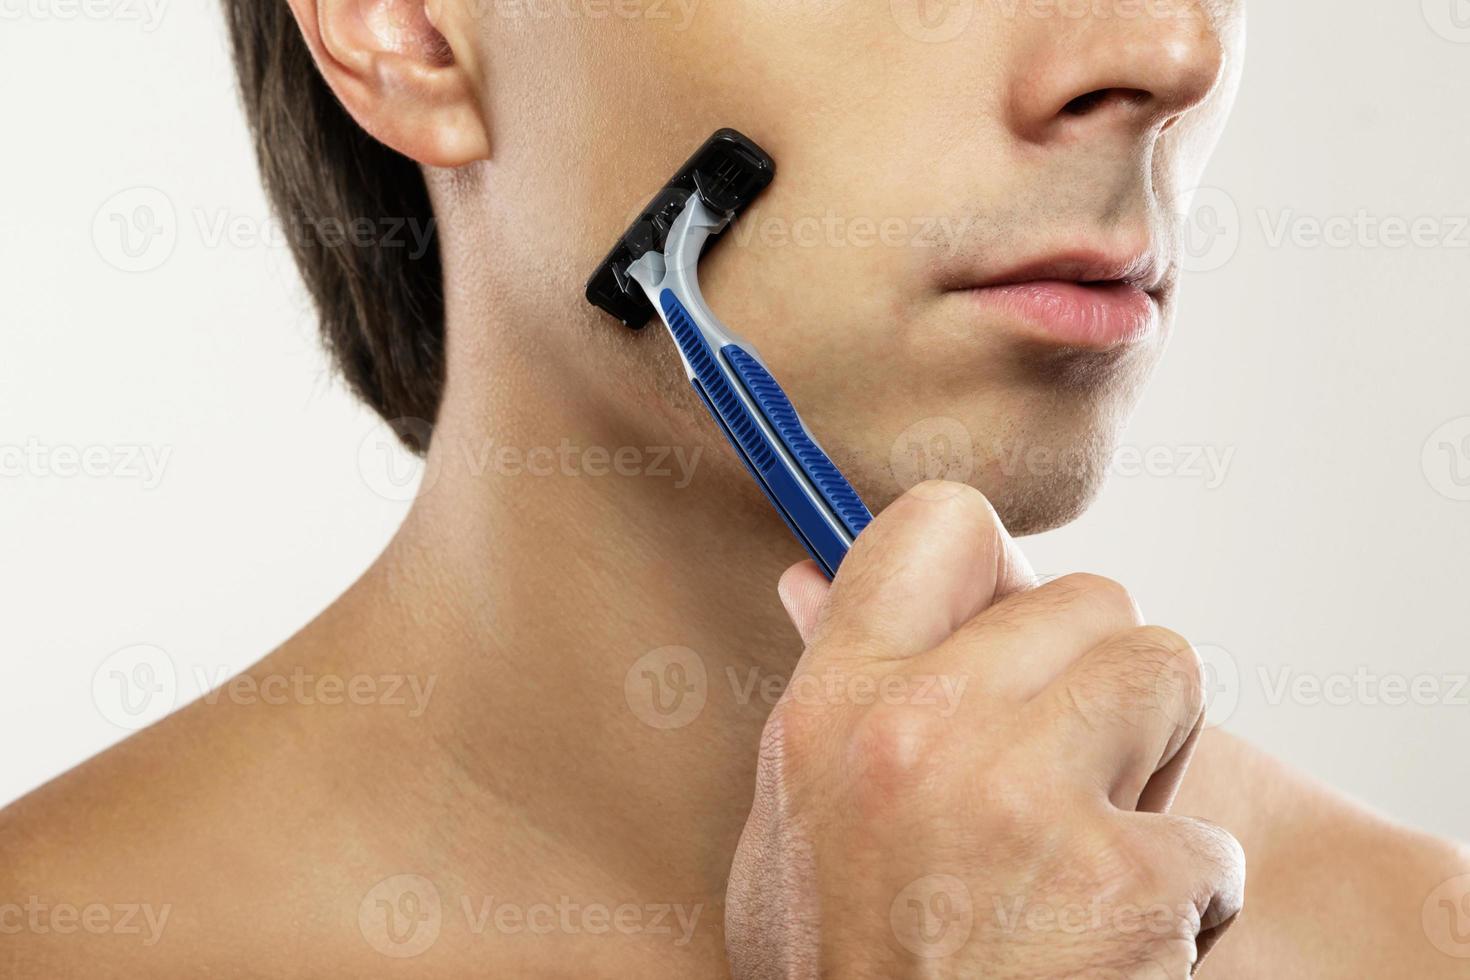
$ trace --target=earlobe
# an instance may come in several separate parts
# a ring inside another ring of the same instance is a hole
[[[421,164],[452,169],[489,157],[488,126],[482,115],[470,36],[456,32],[450,4],[435,0],[288,0],[320,72],[349,113],[376,139]]]

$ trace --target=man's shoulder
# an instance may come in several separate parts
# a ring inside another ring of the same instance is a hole
[[[613,883],[586,883],[593,869],[558,859],[558,852],[481,797],[461,797],[448,812],[431,805],[424,784],[450,780],[419,765],[418,783],[354,729],[301,731],[290,715],[198,703],[104,752],[0,812],[0,977],[189,978],[207,975],[293,977],[396,975],[450,976],[593,977],[718,975],[720,951],[704,941],[669,947],[684,925],[674,917],[660,918],[656,935],[625,934],[620,922],[622,893]],[[473,871],[466,850],[491,861]],[[347,773],[375,765],[372,778]]]
[[[1218,822],[1241,840],[1247,855],[1247,896],[1245,913],[1208,963],[1204,975],[1242,978],[1288,976],[1307,978],[1353,976],[1425,978],[1466,976],[1470,945],[1470,849],[1397,824],[1291,768],[1240,739],[1212,731],[1203,740],[1173,811]]]
[[[271,946],[282,942],[276,917],[302,896],[322,894],[328,869],[312,861],[313,850],[332,835],[316,832],[310,799],[282,762],[282,753],[255,734],[253,722],[241,714],[193,706],[127,739],[45,785],[0,812],[0,975],[23,977],[62,976],[196,976],[211,970],[235,976],[242,955],[257,963],[268,961]],[[300,921],[315,922],[335,916],[335,908],[315,908]]]

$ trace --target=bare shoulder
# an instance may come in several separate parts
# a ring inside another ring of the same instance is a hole
[[[341,736],[306,726],[291,710],[271,712],[201,702],[109,749],[0,812],[0,976],[174,977],[242,974],[294,976],[281,959],[311,947],[311,963],[340,948],[339,964],[367,951],[357,929],[358,902],[380,868],[398,864],[370,827],[369,800],[346,775],[344,756],[333,749]]]
[[[1402,827],[1299,773],[1239,739],[1212,731],[1203,739],[1174,811],[1211,820],[1234,832],[1247,851],[1247,907],[1229,937],[1220,945],[1203,972],[1206,977],[1395,978],[1470,977],[1470,848]]]
[[[238,704],[199,702],[114,747],[0,812],[0,977],[185,978],[220,976],[320,977],[325,976],[459,976],[584,977],[717,975],[687,963],[715,955],[704,942],[679,947],[673,964],[664,938],[586,930],[548,934],[517,919],[505,926],[505,895],[619,894],[614,886],[588,882],[589,863],[559,859],[555,845],[526,829],[413,745],[414,732],[377,709],[309,710]],[[555,919],[564,913],[554,898],[516,913]]]

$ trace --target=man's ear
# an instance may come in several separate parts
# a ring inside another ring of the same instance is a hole
[[[320,72],[345,108],[370,135],[406,156],[427,166],[454,168],[489,157],[487,121],[481,115],[472,18],[460,17],[462,7],[453,0],[288,0]]]

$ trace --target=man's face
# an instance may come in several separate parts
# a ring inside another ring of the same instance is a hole
[[[923,476],[967,479],[984,490],[1016,533],[1043,531],[1080,513],[1096,490],[1118,431],[1146,375],[1160,356],[1170,327],[1179,248],[1172,229],[1220,131],[1234,93],[1243,46],[1243,11],[1238,0],[465,0],[480,5],[485,45],[486,111],[494,143],[486,207],[497,230],[493,248],[515,317],[544,326],[548,310],[587,326],[574,336],[584,362],[625,328],[580,303],[580,285],[639,209],[690,153],[717,127],[737,127],[770,151],[779,166],[774,184],[701,265],[706,298],[721,319],[757,346],[816,434],[876,510]],[[650,378],[612,380],[599,376],[598,364],[576,363],[571,343],[553,354],[567,371],[584,372],[587,392],[606,391],[611,411],[660,421],[694,404],[665,344],[648,357]]]

